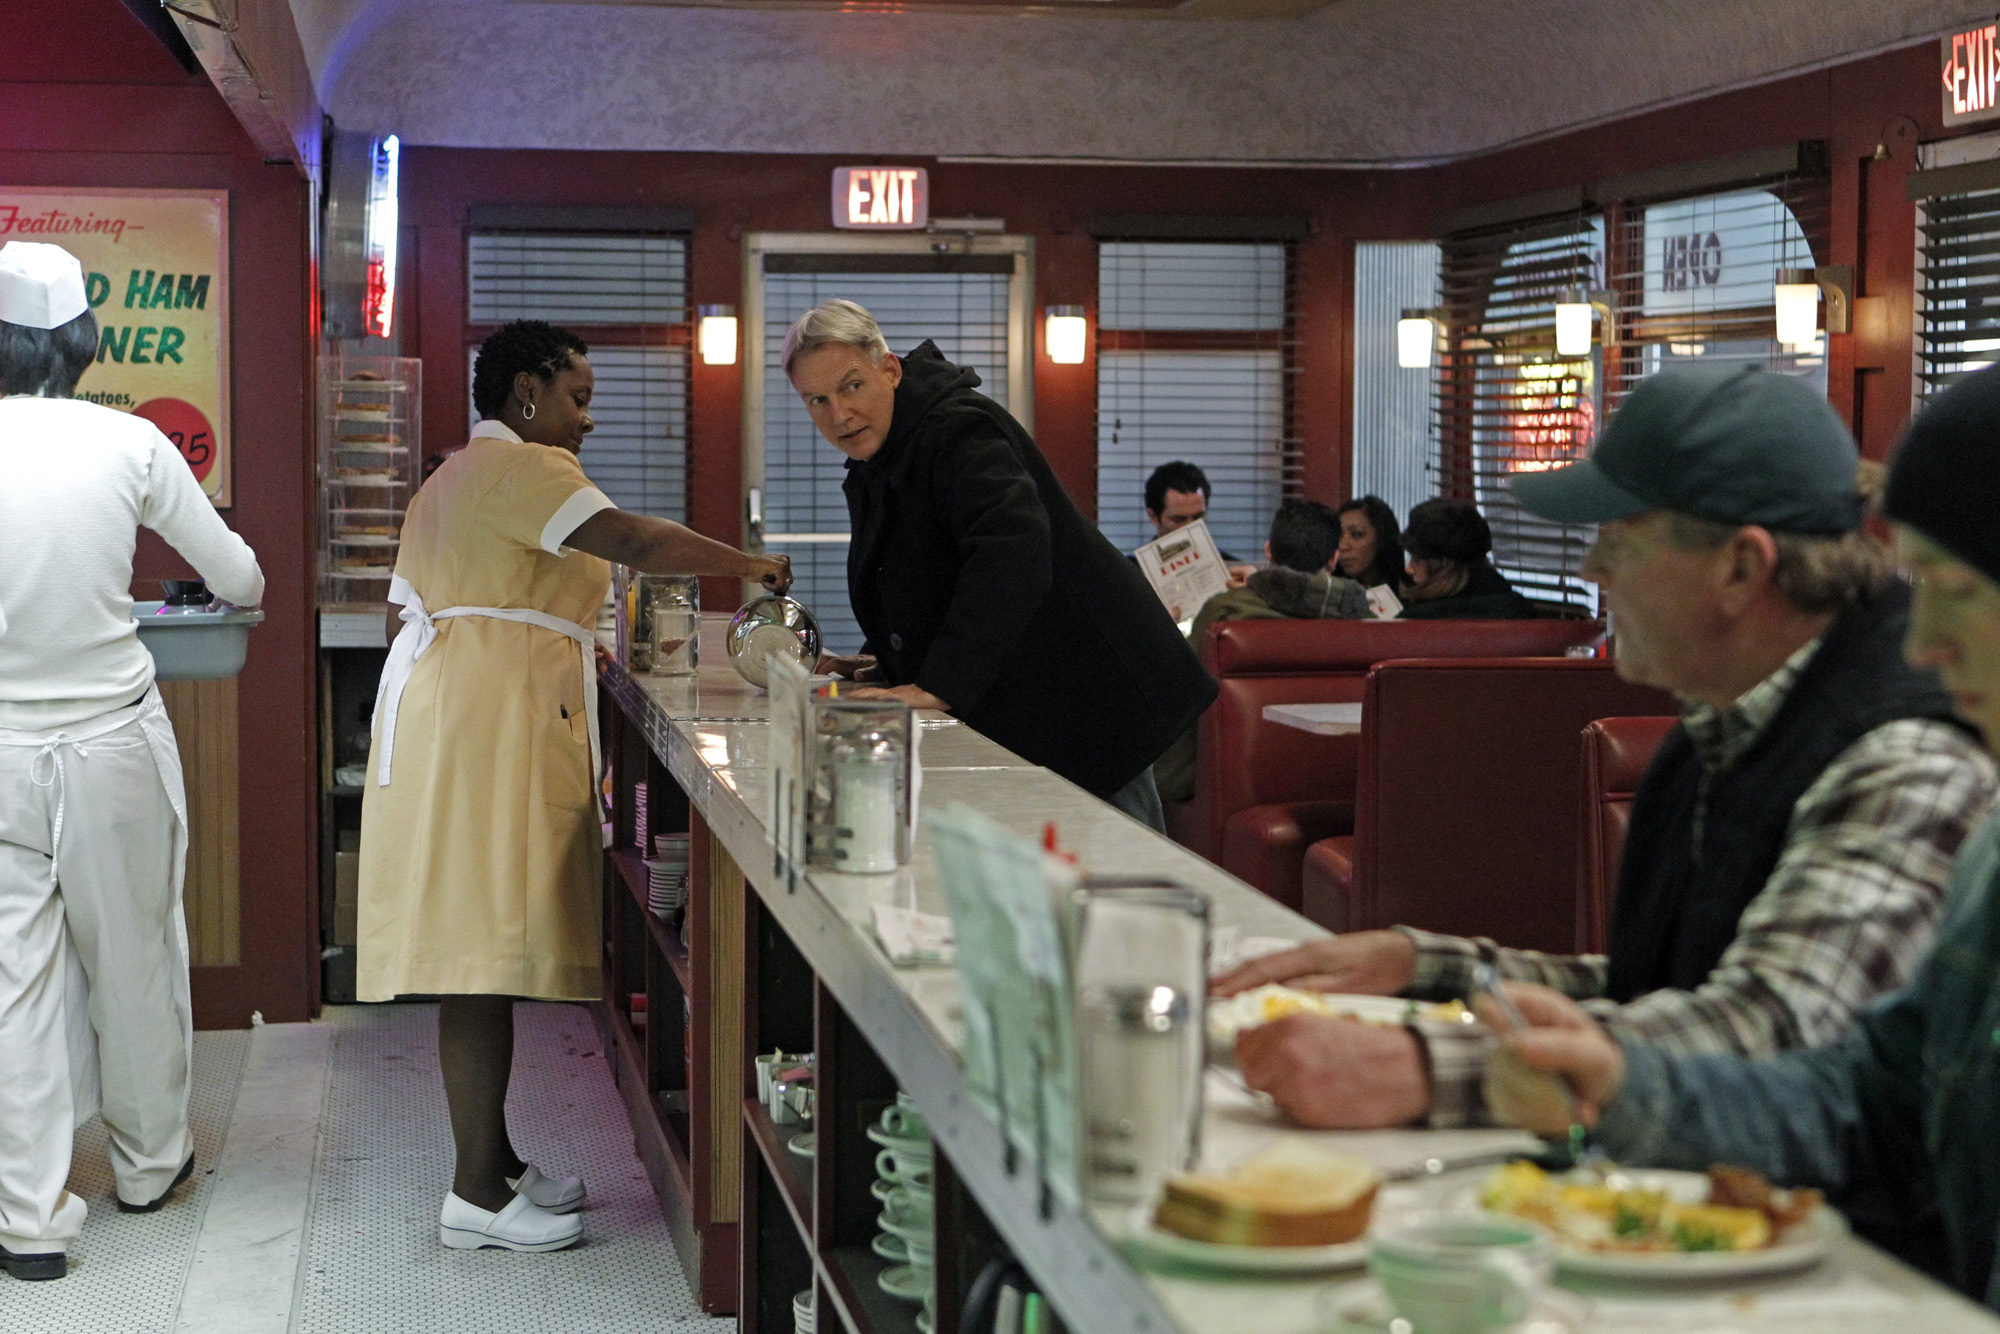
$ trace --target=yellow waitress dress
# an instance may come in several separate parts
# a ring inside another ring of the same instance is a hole
[[[412,993],[505,995],[576,1000],[600,995],[601,837],[579,643],[554,629],[475,613],[435,620],[435,637],[411,667],[396,710],[390,782],[380,783],[385,705],[378,703],[364,796],[359,878],[357,995],[366,1002]],[[532,609],[590,629],[610,582],[607,562],[559,545],[583,519],[613,503],[591,484],[575,457],[561,448],[523,442],[501,423],[489,421],[419,489],[406,516],[395,574],[433,615],[451,608]]]

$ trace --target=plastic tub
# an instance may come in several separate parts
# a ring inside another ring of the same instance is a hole
[[[141,642],[153,655],[158,681],[218,679],[238,675],[245,662],[250,628],[265,619],[262,610],[211,611],[168,606],[160,601],[134,601],[133,612]]]

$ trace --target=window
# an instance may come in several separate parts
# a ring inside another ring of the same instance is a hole
[[[1794,348],[1776,343],[1773,286],[1778,268],[1813,268],[1816,239],[1823,243],[1827,196],[1820,179],[1801,178],[1768,186],[1625,207],[1619,232],[1622,263],[1614,276],[1622,342],[1606,370],[1606,408],[1614,407],[1637,381],[1670,366],[1696,363],[1752,364],[1809,380],[1822,395],[1826,387],[1825,338]]]
[[[1435,494],[1432,417],[1437,373],[1398,366],[1395,325],[1404,309],[1430,310],[1438,305],[1440,247],[1434,242],[1361,242],[1356,245],[1355,272],[1353,441],[1352,496],[1375,495],[1386,502],[1401,521],[1415,505]]]
[[[1548,522],[1519,507],[1506,483],[1515,473],[1555,468],[1587,455],[1596,425],[1597,385],[1593,358],[1559,359],[1555,348],[1554,305],[1564,288],[1598,288],[1603,254],[1602,219],[1579,213],[1459,233],[1443,242],[1439,284],[1447,338],[1437,378],[1439,447],[1435,494],[1474,499],[1494,531],[1493,563],[1528,597],[1588,614],[1596,611],[1595,589],[1580,577],[1581,562],[1590,540],[1590,530]]]
[[[1671,366],[1701,362],[1757,365],[1826,387],[1825,339],[1792,348],[1776,342],[1773,285],[1778,268],[1812,268],[1823,248],[1830,203],[1824,173],[1802,152],[1795,168],[1757,183],[1685,197],[1629,202],[1614,198],[1603,216],[1584,211],[1455,234],[1444,242],[1441,289],[1450,337],[1438,381],[1439,491],[1476,499],[1494,529],[1494,563],[1531,598],[1594,614],[1597,592],[1580,574],[1593,529],[1548,523],[1518,507],[1506,485],[1513,474],[1555,468],[1586,456],[1598,429],[1638,381]],[[1590,355],[1563,359],[1554,350],[1554,303],[1564,288],[1593,290],[1604,304]]]
[[[684,237],[653,234],[474,232],[468,237],[468,356],[494,327],[517,318],[542,319],[568,328],[588,342],[596,384],[592,405],[595,430],[586,438],[579,460],[592,479],[620,508],[682,522],[687,518],[687,438],[690,335],[687,304],[687,245]]]
[[[2000,351],[2000,136],[1988,134],[1923,146],[1921,169],[1908,178],[1909,193],[1917,200],[1916,326],[1916,407],[1965,376],[1994,364]]]
[[[769,551],[790,555],[795,581],[791,595],[812,608],[829,650],[852,653],[861,647],[861,634],[850,607],[846,574],[849,522],[842,486],[846,458],[821,436],[781,368],[783,337],[794,319],[822,301],[840,297],[860,303],[875,316],[892,351],[902,355],[929,338],[948,360],[979,372],[981,393],[1008,405],[1009,287],[1015,259],[1010,255],[964,257],[963,263],[983,262],[984,272],[862,272],[871,262],[885,266],[898,257],[832,256],[772,254],[765,257],[763,350],[764,544]]]
[[[1144,483],[1155,467],[1181,458],[1199,465],[1211,483],[1208,524],[1219,546],[1240,559],[1259,559],[1276,504],[1298,487],[1300,450],[1292,429],[1293,334],[1289,246],[1279,243],[1153,242],[1105,241],[1099,247],[1098,508],[1100,527],[1115,545],[1129,551],[1155,537],[1144,516]]]

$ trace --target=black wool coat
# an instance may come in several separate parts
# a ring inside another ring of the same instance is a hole
[[[915,684],[946,701],[954,715],[1001,745],[1103,797],[1137,777],[1214,699],[1218,691],[1142,575],[1073,504],[1027,432],[998,404],[976,391],[978,374],[948,362],[928,340],[905,358],[889,433],[871,460],[849,463],[843,485],[852,525],[847,578],[855,615],[890,684]]]

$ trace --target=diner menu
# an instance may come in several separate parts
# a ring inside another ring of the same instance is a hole
[[[1229,588],[1229,571],[1203,519],[1197,519],[1140,548],[1134,554],[1135,561],[1176,623],[1191,621],[1208,599]]]

